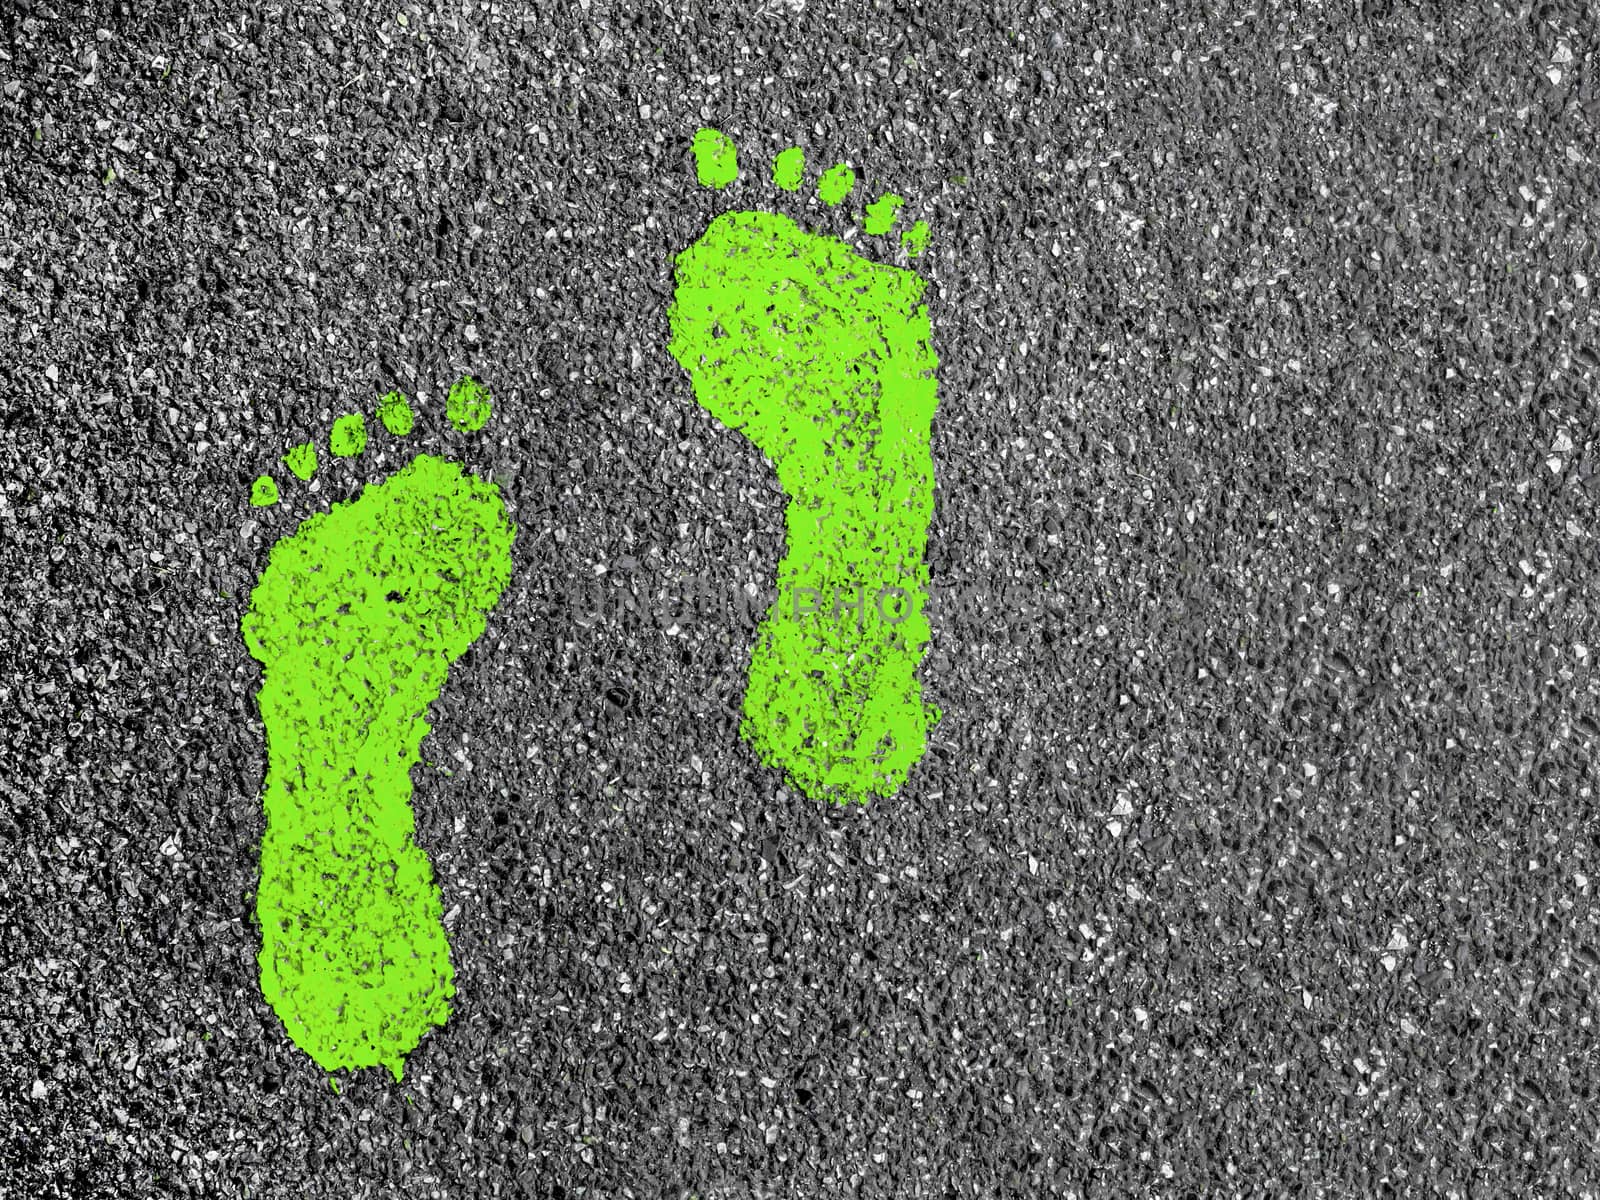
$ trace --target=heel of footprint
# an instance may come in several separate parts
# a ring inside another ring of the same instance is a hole
[[[692,143],[697,179],[701,185],[720,192],[739,177],[737,147],[729,135],[707,126],[698,130]],[[797,193],[803,185],[807,174],[806,152],[800,146],[790,146],[776,155],[771,164],[772,183],[782,192]],[[906,200],[896,193],[885,193],[863,207],[863,229],[868,235],[879,237],[891,234]],[[816,195],[827,207],[838,207],[854,192],[857,182],[856,172],[846,163],[841,162],[827,169],[817,178]],[[930,229],[926,221],[919,219],[900,234],[900,245],[909,259],[920,256],[928,244]]]
[[[492,413],[492,399],[488,388],[476,376],[466,375],[457,381],[447,394],[447,417],[453,427],[462,432],[476,432],[485,425]],[[335,458],[353,458],[363,453],[369,444],[367,421],[363,413],[355,411],[341,414],[330,427],[327,450]],[[387,433],[396,438],[408,437],[415,429],[415,413],[407,396],[399,390],[390,390],[375,403],[375,417]],[[315,441],[307,441],[291,447],[280,459],[289,475],[305,484],[313,478],[321,462]],[[253,507],[269,507],[278,503],[282,493],[277,479],[271,472],[264,472],[253,481],[249,499]]]

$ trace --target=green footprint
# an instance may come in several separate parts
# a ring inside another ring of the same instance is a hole
[[[258,960],[262,991],[295,1043],[327,1071],[384,1065],[399,1079],[405,1059],[429,1028],[446,1022],[455,985],[438,890],[428,858],[414,841],[410,772],[429,727],[425,713],[444,685],[449,666],[485,631],[487,615],[510,580],[513,530],[497,488],[441,458],[421,454],[382,482],[368,484],[357,498],[310,517],[273,547],[241,625],[246,646],[264,669],[258,702],[267,733],[266,822],[256,909],[263,936]],[[333,454],[357,455],[367,440],[359,413],[336,422]],[[404,397],[392,392],[379,405],[380,420],[391,433],[411,429],[411,413]],[[278,499],[277,483],[264,474],[253,486],[251,502],[264,506]],[[314,448],[297,448],[293,469],[314,461]],[[473,381],[473,398],[487,416],[487,392]]]
[[[939,712],[924,704],[916,671],[927,645],[925,545],[932,508],[931,422],[937,404],[936,365],[922,279],[911,271],[866,260],[840,240],[807,233],[785,216],[759,210],[724,213],[676,261],[676,291],[669,309],[670,351],[690,376],[697,401],[722,423],[745,434],[773,462],[786,497],[786,552],[778,568],[777,599],[757,632],[740,729],[765,764],[781,768],[807,795],[859,801],[894,793],[926,750],[926,733]],[[702,128],[693,146],[700,183],[721,190],[737,178],[737,150],[725,134]],[[856,177],[843,163],[822,174],[818,197],[831,207],[845,200]],[[790,147],[774,161],[774,183],[784,191],[797,190],[804,173],[803,151]],[[867,233],[888,233],[902,199],[888,194],[865,208]],[[909,258],[925,247],[928,227],[920,220],[900,240]]]

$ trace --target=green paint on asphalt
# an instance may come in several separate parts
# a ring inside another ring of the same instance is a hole
[[[497,486],[424,453],[382,482],[368,484],[357,498],[310,517],[273,547],[241,625],[247,649],[264,667],[258,701],[267,736],[266,821],[256,908],[263,938],[258,960],[262,991],[295,1043],[327,1071],[384,1065],[399,1079],[405,1059],[428,1029],[446,1021],[455,987],[439,892],[428,858],[414,841],[411,771],[429,728],[427,710],[445,683],[450,664],[484,633],[488,615],[510,580],[513,531]]]
[[[930,634],[924,608],[929,579],[925,553],[934,479],[929,435],[938,397],[924,280],[910,271],[869,261],[836,239],[809,234],[781,214],[742,210],[721,215],[676,260],[676,289],[669,309],[670,351],[691,378],[696,400],[723,424],[744,434],[773,462],[786,497],[786,551],[778,567],[777,598],[757,632],[740,729],[765,764],[782,769],[808,795],[855,802],[894,793],[926,749],[926,734],[938,711],[924,703],[916,674]]]

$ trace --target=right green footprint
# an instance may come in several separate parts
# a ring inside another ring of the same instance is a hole
[[[763,210],[722,213],[676,261],[676,290],[669,309],[670,351],[691,377],[696,400],[723,424],[746,435],[773,463],[786,498],[786,551],[778,567],[777,597],[758,630],[743,707],[742,734],[766,765],[780,769],[807,795],[842,802],[894,794],[923,753],[937,709],[924,704],[916,672],[928,644],[926,540],[932,509],[931,423],[937,404],[936,365],[923,281],[915,272],[865,259],[839,239],[807,233],[787,217]],[[720,191],[738,177],[736,148],[723,133],[702,128],[693,141],[699,182]],[[790,147],[774,159],[773,183],[794,192],[806,177],[803,151]],[[820,176],[817,196],[832,207],[850,195],[856,176],[842,163]],[[890,232],[903,201],[887,194],[865,208],[864,230],[874,236]],[[900,237],[909,258],[921,253],[929,232],[921,220]]]

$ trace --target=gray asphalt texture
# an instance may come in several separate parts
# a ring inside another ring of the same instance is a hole
[[[42,0],[4,0],[0,54],[0,1196],[416,1197],[1581,1196],[1600,1195],[1596,623],[1599,78],[1594,4],[1243,6],[755,3],[720,23],[684,4],[442,5],[102,3],[70,16]],[[905,790],[865,809],[835,810],[790,793],[736,734],[749,625],[661,616],[683,579],[767,583],[781,552],[781,492],[756,450],[701,411],[666,348],[672,260],[719,210],[773,206],[838,235],[860,215],[774,194],[761,166],[793,142],[819,167],[848,157],[870,197],[894,189],[934,228],[923,259],[941,369],[933,580],[995,601],[939,605],[924,682],[945,717]],[[260,998],[253,908],[264,746],[239,619],[274,539],[422,449],[447,454],[500,481],[519,527],[516,576],[484,639],[454,668],[416,775],[419,836],[439,875],[458,975],[457,1013],[411,1057],[403,1085],[368,1070],[333,1090]],[[419,432],[334,465],[266,511],[246,505],[251,478],[393,385],[418,398]],[[720,197],[695,186],[688,140],[705,123],[736,137],[746,178]],[[482,434],[456,434],[442,418],[444,389],[465,370],[491,384],[498,412]],[[573,581],[640,597],[596,617]]]

